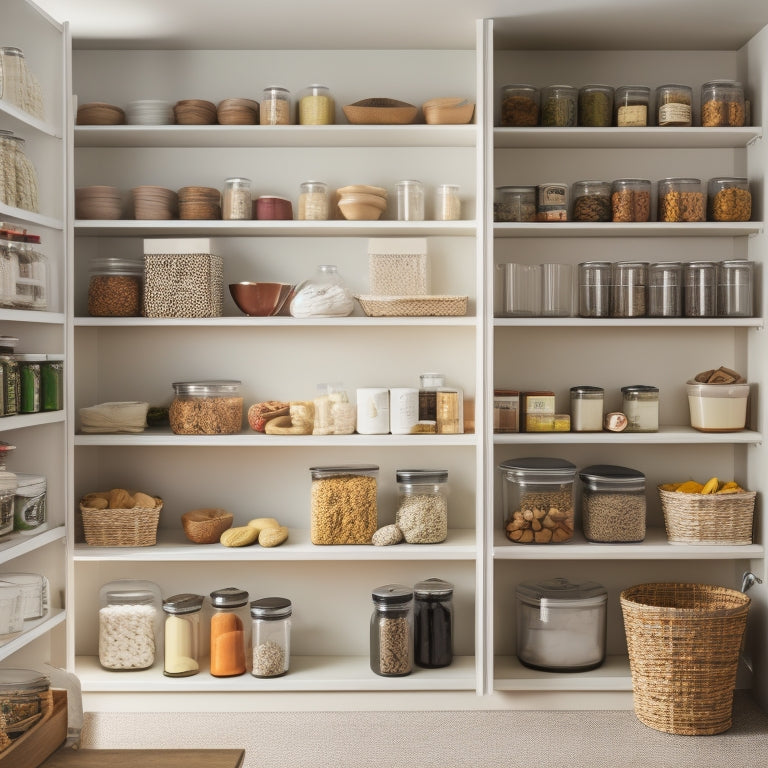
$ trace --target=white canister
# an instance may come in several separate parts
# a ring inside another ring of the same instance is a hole
[[[393,434],[410,434],[419,420],[419,388],[402,387],[404,388],[389,388],[389,431]]]
[[[390,411],[389,406],[389,390],[385,388],[359,388],[357,392],[357,433],[362,434],[387,434],[389,430]]]

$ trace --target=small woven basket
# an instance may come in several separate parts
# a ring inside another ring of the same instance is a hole
[[[211,508],[209,509],[194,510],[181,516],[183,530],[187,538],[194,543],[201,544],[209,544],[219,542],[222,533],[233,525],[234,515],[222,509]]]
[[[693,494],[668,491],[658,488],[669,542],[675,544],[736,545],[752,544],[754,510],[756,497],[756,492],[752,491],[730,494]]]
[[[86,543],[92,546],[113,547],[117,546],[134,547],[155,545],[159,518],[163,503],[161,499],[157,498],[155,508],[136,507],[128,509],[99,509],[85,506],[81,501],[80,506],[84,534]]]
[[[390,317],[407,316],[421,317],[428,316],[465,316],[467,309],[468,296],[383,296],[361,295],[356,297],[366,315]]]
[[[647,583],[628,588],[620,596],[632,676],[634,707],[637,718],[646,725],[657,730],[680,735],[712,735],[728,730],[732,724],[733,695],[742,640],[745,629],[750,600],[744,593],[722,587],[687,583]]]

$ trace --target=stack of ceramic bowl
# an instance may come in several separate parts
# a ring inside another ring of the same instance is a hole
[[[231,98],[222,100],[218,105],[217,110],[217,115],[218,123],[223,125],[227,124],[242,125],[259,124],[259,105],[256,101],[244,98]]]
[[[125,123],[125,112],[119,107],[110,104],[99,102],[91,102],[79,106],[77,110],[77,125],[119,125]]]
[[[352,185],[337,189],[338,201],[338,207],[346,220],[378,220],[386,209],[387,203],[387,190],[383,188],[369,185]]]
[[[169,102],[161,100],[142,100],[130,102],[126,107],[126,123],[132,125],[159,125],[174,124],[174,119],[173,107]]]
[[[208,125],[217,123],[217,112],[216,105],[209,101],[197,99],[179,100],[174,107],[174,112],[176,123],[180,124],[195,125]]]
[[[122,214],[122,202],[120,189],[110,186],[88,186],[75,189],[75,218],[80,219],[94,219],[111,220],[120,219]]]
[[[178,194],[179,218],[183,220],[217,220],[221,218],[221,198],[220,191],[216,188],[193,186],[179,188]]]
[[[177,195],[174,191],[157,186],[140,186],[133,189],[134,217],[138,220],[165,220],[177,218],[178,204]]]

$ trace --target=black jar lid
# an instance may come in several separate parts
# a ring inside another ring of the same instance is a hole
[[[626,467],[615,465],[591,465],[579,471],[580,478],[585,481],[590,480],[608,480],[614,483],[635,483],[639,480],[645,480],[645,475],[641,471]]]
[[[428,483],[432,484],[439,483],[445,483],[448,478],[448,470],[415,469],[411,470],[406,470],[396,470],[396,481],[399,483],[424,484]]]
[[[395,584],[390,584],[375,588],[372,592],[372,597],[374,602],[378,604],[394,605],[401,604],[408,604],[413,598],[413,590],[405,585]]]
[[[173,614],[187,614],[196,612],[201,610],[204,600],[203,596],[191,593],[182,593],[163,600],[163,609],[166,613]]]
[[[292,612],[292,604],[289,599],[281,597],[267,597],[250,602],[250,613],[253,618],[272,620],[285,618],[291,616]]]
[[[227,608],[232,608],[244,606],[248,601],[248,592],[239,588],[233,587],[226,587],[210,593],[211,602],[214,607]]]
[[[516,594],[518,598],[531,605],[539,605],[543,603],[549,608],[576,606],[583,607],[604,604],[607,600],[607,591],[603,585],[592,581],[572,582],[565,578],[553,578],[553,579],[537,582],[532,581],[520,583],[516,588]]]
[[[416,583],[414,586],[414,593],[416,597],[428,597],[444,599],[451,596],[454,588],[453,584],[439,578],[434,577]]]

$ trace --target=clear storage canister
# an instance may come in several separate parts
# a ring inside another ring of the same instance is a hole
[[[682,315],[683,298],[682,285],[683,281],[682,274],[682,264],[678,262],[659,262],[650,264],[648,270],[648,315],[652,317],[678,317]]]
[[[439,184],[436,190],[435,195],[434,220],[443,221],[459,220],[461,217],[461,200],[459,194],[459,186],[454,184]]]
[[[683,264],[683,293],[684,313],[685,317],[714,317],[717,311],[716,298],[716,272],[717,268],[715,262],[705,261],[696,261]]]
[[[319,181],[307,181],[301,183],[298,201],[298,220],[328,220],[330,208],[328,186],[326,183]]]
[[[99,598],[99,661],[103,668],[114,670],[136,670],[150,667],[155,663],[156,652],[160,649],[162,628],[161,594],[158,585],[148,581],[124,579],[110,582],[101,588]]]
[[[743,260],[729,260],[718,263],[716,272],[717,286],[717,317],[752,317],[754,313],[753,306],[754,276],[754,262]]]
[[[692,126],[692,90],[690,86],[673,84],[668,84],[657,87],[656,92],[656,102],[657,124],[662,127],[683,126]]]
[[[620,318],[641,317],[647,315],[647,298],[648,264],[644,262],[615,262],[613,266],[611,280],[612,284],[611,297],[611,316]]]
[[[416,180],[404,180],[396,183],[397,215],[397,219],[401,221],[420,221],[424,220],[424,191],[422,183]]]
[[[614,122],[617,127],[644,127],[650,124],[649,104],[650,100],[650,87],[634,85],[632,86],[622,86],[616,89],[614,99]]]
[[[21,611],[23,620],[28,621],[42,618],[48,613],[50,587],[48,579],[44,575],[36,573],[13,572],[0,574],[0,581],[17,585],[21,591]]]
[[[537,185],[536,190],[536,220],[540,222],[555,221],[567,221],[568,217],[568,194],[569,188],[567,184],[563,183],[546,183]]]
[[[544,457],[532,457],[504,461],[499,466],[502,477],[502,494],[503,518],[506,536],[511,541],[519,543],[555,544],[568,541],[573,537],[575,493],[574,485],[576,470],[575,465],[563,459]]]
[[[593,84],[580,87],[578,94],[578,125],[584,127],[608,127],[612,126],[613,115],[614,88],[608,85]]]
[[[640,471],[626,467],[611,465],[593,465],[580,470],[579,475],[582,485],[582,528],[586,539],[593,542],[606,543],[640,542],[644,540],[646,533],[646,486],[645,475]]]
[[[516,646],[518,659],[527,667],[559,672],[582,671],[599,667],[605,659],[606,632],[607,590],[601,585],[592,581],[572,582],[563,577],[539,582],[523,582],[516,587]]]
[[[570,85],[552,85],[542,88],[541,94],[541,126],[546,127],[572,127],[577,125],[577,111],[578,89]]]
[[[16,473],[17,487],[14,500],[14,531],[23,535],[31,535],[41,532],[47,528],[47,480],[45,476],[22,473]]]
[[[210,621],[210,674],[216,677],[231,677],[244,674],[247,668],[246,659],[247,650],[250,646],[250,620],[248,606],[248,591],[235,587],[226,587],[209,593],[213,612]]]
[[[20,108],[25,109],[28,73],[25,56],[21,48],[10,46],[0,47],[0,96],[3,100]]]
[[[573,221],[592,222],[607,222],[612,220],[611,190],[611,182],[587,180],[573,183],[572,191],[573,204],[572,209],[572,217]]]
[[[396,511],[396,523],[403,533],[406,543],[423,544],[440,543],[448,537],[448,470],[414,469],[416,470],[396,470],[396,476],[398,495],[398,505]]]
[[[47,411],[62,410],[64,406],[63,396],[64,392],[64,380],[63,355],[47,354],[41,365],[41,411]]]
[[[22,610],[22,590],[18,585],[0,580],[0,640],[4,643],[19,635],[24,630],[24,620]]]
[[[199,673],[201,617],[204,596],[190,593],[181,593],[165,599],[162,605],[165,615],[164,638],[164,675],[171,677],[184,677]]]
[[[627,419],[626,432],[657,432],[659,427],[659,389],[651,385],[629,385],[621,388],[622,396],[622,411]]]
[[[354,544],[370,544],[377,527],[377,476],[379,467],[375,465],[353,464],[354,465],[320,466],[310,468],[311,478],[310,502],[311,508],[311,519],[310,536],[312,544],[321,545]]]
[[[494,220],[498,222],[532,222],[536,220],[536,186],[500,186],[495,189],[494,210]]]
[[[3,733],[7,740],[17,738],[37,724],[44,718],[47,709],[46,704],[50,705],[50,679],[35,670],[25,669],[2,668],[0,672],[0,696],[4,720]],[[35,757],[26,758],[34,752],[27,743],[18,754],[18,756],[7,754],[3,760],[10,765],[34,764]],[[38,737],[36,743],[41,742]]]
[[[502,87],[501,92],[500,127],[534,127],[539,125],[540,97],[539,91],[535,86],[526,84],[510,84]]]
[[[610,313],[611,278],[612,266],[611,262],[601,262],[583,262],[578,265],[579,316],[588,318],[609,317]]]
[[[282,597],[268,597],[251,602],[250,611],[252,622],[252,676],[261,678],[276,677],[286,674],[289,670],[290,654],[290,641],[292,606],[291,601]]]
[[[414,663],[421,668],[441,668],[451,665],[453,658],[453,584],[438,578],[430,578],[414,584]]]
[[[0,132],[0,203],[13,207],[16,205],[16,165],[15,160],[16,144],[13,140],[11,131],[3,128]]]
[[[710,179],[708,183],[707,206],[707,217],[710,221],[733,222],[750,221],[752,210],[752,199],[747,178],[739,177],[719,177]]]
[[[651,197],[651,181],[644,179],[619,179],[612,182],[611,197],[612,219],[615,222],[646,222],[650,220]]]
[[[373,608],[370,625],[370,665],[373,672],[382,676],[403,676],[411,673],[413,666],[413,590],[405,585],[389,584],[377,588],[372,591]]]
[[[289,90],[280,86],[269,86],[263,89],[262,97],[259,107],[259,111],[260,125],[291,125],[291,95]]]
[[[233,177],[225,180],[222,193],[221,212],[223,220],[248,220],[252,218],[253,209],[251,188],[252,184],[251,179],[240,177]]]
[[[659,222],[704,222],[706,217],[706,199],[701,180],[696,178],[666,178],[658,181],[657,187],[658,197],[658,211],[657,218]]]
[[[142,303],[143,275],[143,260],[103,256],[92,258],[90,265],[90,274],[88,290],[88,315],[99,317],[116,316],[121,317],[140,316]]]
[[[169,408],[169,423],[174,434],[193,435],[235,434],[241,431],[243,414],[243,397],[239,394],[241,382],[237,380],[207,380],[209,381],[177,382],[172,383],[175,394]]]
[[[446,376],[440,373],[425,373],[420,375],[419,400],[419,421],[434,421],[436,432],[440,434],[460,434],[464,432],[463,413],[463,391],[458,387],[446,385]]]
[[[14,528],[14,502],[18,484],[17,477],[15,473],[5,470],[4,460],[0,472],[0,536],[4,536],[11,533]]]
[[[308,86],[299,94],[298,107],[298,124],[303,125],[329,125],[335,122],[335,102],[327,85],[313,84]]]
[[[701,87],[701,127],[743,127],[746,123],[745,96],[742,84],[738,81],[721,79],[705,82]]]
[[[604,398],[604,389],[598,386],[584,385],[570,388],[570,404],[571,430],[575,432],[600,432],[603,428]]]

